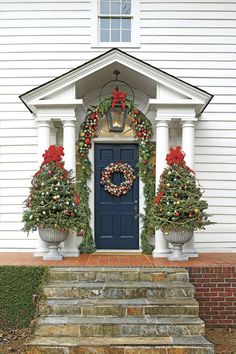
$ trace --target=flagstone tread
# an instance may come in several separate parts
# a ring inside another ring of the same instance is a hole
[[[95,282],[106,281],[149,281],[153,282],[160,281],[176,280],[188,282],[189,278],[188,271],[187,273],[186,269],[182,269],[181,271],[172,269],[146,269],[145,268],[143,272],[136,268],[132,269],[133,268],[105,268],[101,270],[97,268],[84,268],[83,271],[80,269],[73,269],[69,272],[68,270],[63,270],[63,268],[54,270],[50,270],[50,279],[57,282],[62,281],[91,281]]]
[[[208,347],[212,345],[202,336],[186,336],[178,337],[174,336],[158,337],[53,337],[38,337],[33,339],[30,343],[31,345],[54,346],[82,346],[86,345],[95,346],[128,345],[128,346],[147,345],[151,346],[156,345],[160,346],[177,345],[199,346]]]
[[[149,272],[157,272],[176,273],[187,273],[188,275],[188,270],[185,268],[158,267],[158,268],[153,267],[147,268],[149,267],[113,267],[115,266],[109,267],[96,267],[91,266],[81,267],[70,267],[64,266],[66,267],[51,267],[50,272],[61,272],[61,271],[70,273],[73,272],[83,272],[92,271],[101,273],[106,272],[115,272],[119,271],[122,272],[140,272],[144,273]]]
[[[204,325],[204,322],[199,318],[191,317],[193,316],[187,317],[182,317],[174,318],[170,317],[164,318],[160,318],[147,316],[139,317],[125,317],[121,318],[117,317],[98,317],[95,319],[92,317],[81,317],[77,315],[58,316],[54,315],[50,315],[45,318],[41,318],[38,323],[41,324],[54,324],[59,325],[63,324],[94,325],[104,324],[109,325],[109,324],[124,325],[130,324],[139,325],[147,324],[164,325],[182,325],[180,324],[189,325]]]
[[[198,302],[193,298],[189,297],[183,298],[172,298],[162,299],[154,298],[148,297],[150,298],[126,299],[114,299],[98,298],[82,299],[78,298],[48,299],[46,303],[50,306],[56,305],[81,306],[85,307],[90,306],[126,306],[124,307],[131,306],[156,306],[154,305],[161,306],[169,306],[167,305],[174,306],[199,306]]]
[[[78,282],[74,281],[62,282],[52,282],[48,283],[45,289],[56,288],[61,288],[66,289],[70,288],[93,289],[116,288],[122,289],[133,288],[133,289],[138,288],[178,288],[180,287],[184,289],[189,288],[193,289],[194,288],[192,284],[179,281],[165,282],[154,282],[156,283],[150,282],[141,281],[137,282],[136,281],[130,282],[94,282]]]

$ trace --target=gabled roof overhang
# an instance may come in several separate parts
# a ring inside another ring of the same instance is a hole
[[[207,92],[181,80],[171,75],[116,48],[114,48],[101,55],[66,73],[21,95],[20,98],[31,112],[37,114],[38,109],[50,107],[50,109],[60,107],[66,107],[75,108],[83,105],[84,83],[89,87],[89,82],[98,83],[97,88],[102,87],[102,80],[109,81],[104,73],[112,74],[111,68],[121,67],[126,72],[126,81],[129,82],[129,73],[133,85],[141,83],[141,90],[144,86],[144,92],[148,91],[149,101],[149,109],[154,110],[160,107],[179,107],[191,108],[196,118],[202,113],[211,100],[213,96]],[[79,98],[76,91],[78,86],[82,96]],[[144,80],[147,84],[145,89]],[[169,96],[168,91],[172,93]]]

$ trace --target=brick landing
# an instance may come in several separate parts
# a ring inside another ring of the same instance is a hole
[[[169,261],[164,258],[154,258],[150,256],[139,254],[120,254],[116,253],[112,254],[101,254],[97,253],[93,254],[84,254],[77,258],[67,257],[61,261],[43,261],[41,257],[34,257],[32,253],[23,253],[10,252],[6,253],[0,253],[0,265],[33,265],[56,266],[69,266],[73,267],[86,266],[97,266],[128,267],[185,267],[189,268],[216,267],[236,267],[236,254],[222,253],[206,253],[200,254],[198,258],[192,258],[188,261],[174,262]]]

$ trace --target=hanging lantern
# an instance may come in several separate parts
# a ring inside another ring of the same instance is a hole
[[[132,88],[125,82],[118,79],[118,75],[121,73],[117,70],[114,70],[113,74],[115,75],[115,79],[106,83],[102,88],[100,92],[99,98],[101,102],[101,94],[103,90],[108,84],[112,83],[116,83],[115,89],[113,90],[112,95],[113,95],[112,99],[112,103],[106,114],[106,118],[109,131],[109,132],[122,133],[125,127],[125,125],[127,117],[129,110],[125,105],[125,101],[127,94],[127,93],[119,90],[118,84],[120,83],[124,84],[128,87],[131,92],[133,97],[131,101],[134,101],[134,94]]]
[[[123,132],[125,125],[126,120],[128,111],[128,110],[125,106],[125,109],[122,108],[121,104],[115,104],[117,105],[113,108],[111,107],[106,114],[106,116],[109,132],[114,132],[119,133]]]

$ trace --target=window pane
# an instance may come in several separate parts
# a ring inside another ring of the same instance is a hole
[[[120,19],[119,18],[117,19],[113,19],[115,18],[111,19],[111,29],[120,29]]]
[[[109,31],[107,30],[101,30],[100,35],[100,41],[103,42],[109,42]]]
[[[120,3],[118,2],[112,2],[111,5],[111,14],[120,14]]]
[[[100,21],[100,28],[103,29],[109,29],[110,21],[109,19],[105,19],[101,18]]]
[[[112,30],[111,33],[111,42],[120,42],[120,31],[118,30]]]
[[[105,1],[101,1],[100,6],[100,13],[103,14],[109,14],[109,2]]]
[[[122,1],[122,14],[131,14],[131,2],[129,1]]]
[[[131,31],[129,30],[123,30],[122,33],[122,42],[131,42]]]
[[[131,19],[122,19],[122,29],[131,29]]]

